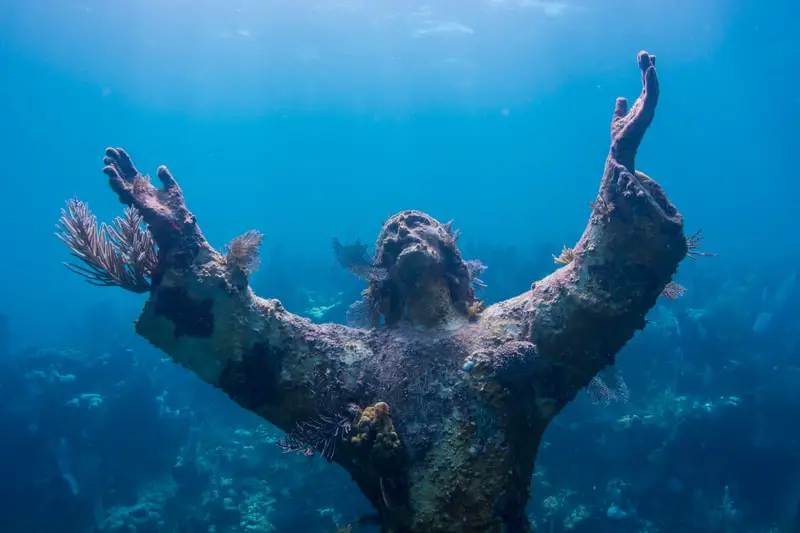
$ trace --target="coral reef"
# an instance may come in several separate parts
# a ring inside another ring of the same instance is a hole
[[[279,301],[258,298],[247,284],[247,269],[229,269],[229,260],[210,246],[185,203],[181,189],[166,167],[159,167],[160,190],[139,173],[123,149],[107,149],[105,172],[121,202],[140,212],[158,248],[158,262],[152,273],[150,296],[135,327],[138,334],[243,406],[287,432],[332,406],[342,411],[350,402],[364,407],[350,437],[341,441],[332,460],[345,468],[377,511],[385,533],[482,533],[500,530],[515,533],[531,530],[525,507],[540,441],[549,422],[604,368],[613,363],[616,353],[645,323],[645,318],[689,251],[682,218],[656,182],[635,170],[635,154],[653,118],[659,94],[654,55],[639,53],[643,90],[629,111],[626,100],[618,98],[611,125],[611,147],[593,211],[571,261],[518,296],[480,310],[474,287],[475,268],[463,260],[450,227],[419,211],[404,211],[386,221],[377,241],[373,267],[384,274],[371,279],[365,298],[377,327],[357,329],[331,324],[316,324],[286,311]]]

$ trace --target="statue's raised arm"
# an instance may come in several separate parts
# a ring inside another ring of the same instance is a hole
[[[378,513],[383,533],[524,533],[530,530],[526,510],[535,457],[547,423],[594,377],[645,322],[645,317],[687,253],[696,253],[697,240],[685,240],[682,218],[657,183],[635,169],[635,154],[653,117],[659,94],[654,57],[642,51],[638,58],[644,90],[629,111],[625,99],[618,99],[612,120],[610,153],[589,222],[578,244],[559,259],[565,265],[520,296],[485,309],[475,293],[482,264],[462,259],[452,227],[418,211],[403,211],[385,221],[372,258],[361,245],[335,245],[338,258],[369,284],[356,306],[363,319],[364,328],[313,324],[284,310],[278,301],[258,298],[247,284],[262,236],[252,231],[234,240],[223,255],[209,245],[185,204],[182,191],[165,166],[157,170],[162,188],[152,186],[121,149],[107,149],[105,174],[127,210],[112,226],[98,228],[86,205],[73,199],[62,214],[60,237],[84,264],[68,266],[97,285],[116,285],[150,295],[135,330],[176,361],[288,433],[284,448],[319,453],[345,467]]]
[[[630,109],[625,98],[617,98],[611,122],[611,145],[598,195],[591,204],[592,210],[587,226],[574,249],[565,249],[556,262],[564,265],[549,276],[533,284],[529,292],[487,309],[487,318],[494,315],[516,319],[521,316],[526,338],[536,345],[537,360],[559,370],[554,389],[556,404],[562,407],[604,367],[613,363],[614,356],[636,331],[645,327],[645,317],[669,282],[688,251],[682,216],[668,199],[660,185],[635,168],[635,156],[644,136],[654,117],[659,95],[659,86],[654,56],[640,51],[637,60],[642,73],[642,92]]]
[[[193,214],[187,208],[181,188],[166,167],[159,167],[157,175],[163,187],[157,189],[134,165],[126,152],[118,148],[106,149],[104,173],[122,203],[130,207],[113,225],[96,227],[96,220],[84,203],[72,199],[62,214],[59,236],[86,266],[67,265],[96,285],[116,285],[134,292],[149,292],[149,298],[136,324],[136,332],[207,382],[217,386],[244,407],[254,411],[287,431],[319,413],[322,393],[328,408],[340,413],[355,397],[338,386],[343,382],[353,382],[360,371],[358,361],[369,356],[368,333],[336,325],[316,325],[285,310],[277,300],[262,299],[254,294],[248,283],[249,272],[256,266],[262,235],[252,230],[233,240],[221,254],[206,241]],[[342,379],[343,374],[353,375],[353,379]]]

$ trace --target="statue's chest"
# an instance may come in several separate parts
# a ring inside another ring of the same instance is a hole
[[[450,386],[459,381],[464,365],[473,349],[459,334],[442,335],[426,334],[414,331],[387,336],[380,351],[380,381],[387,386],[403,385],[403,388],[412,393],[419,391],[429,391],[433,381],[437,383],[436,388]]]
[[[406,333],[385,339],[376,367],[379,388],[376,392],[376,400],[388,402],[400,436],[410,448],[420,451],[437,442],[453,417],[466,415],[464,408],[471,404],[472,390],[468,383],[469,371],[463,367],[473,348],[458,335],[426,335]]]

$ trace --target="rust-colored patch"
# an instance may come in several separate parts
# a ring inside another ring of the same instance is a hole
[[[283,397],[278,389],[278,378],[280,374],[284,355],[282,351],[265,343],[259,343],[246,350],[240,360],[230,359],[221,374],[217,385],[239,404],[250,410],[256,410],[277,402]]]
[[[159,288],[155,301],[155,314],[164,316],[174,323],[175,327],[174,334],[177,339],[182,336],[199,337],[211,337],[214,325],[213,304],[212,299],[197,299],[190,297],[185,288]]]

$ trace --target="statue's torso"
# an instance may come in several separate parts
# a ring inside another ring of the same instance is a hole
[[[409,499],[414,512],[413,532],[449,532],[480,533],[487,531],[515,506],[524,505],[536,450],[543,425],[532,415],[530,398],[524,398],[496,378],[495,371],[484,363],[494,352],[519,343],[520,324],[512,320],[490,320],[463,323],[454,327],[429,330],[400,327],[378,332],[374,365],[370,365],[377,379],[364,381],[379,383],[380,390],[369,392],[375,401],[387,401],[408,462]]]

